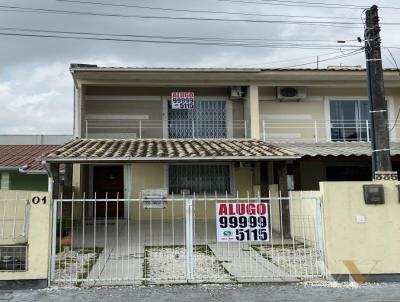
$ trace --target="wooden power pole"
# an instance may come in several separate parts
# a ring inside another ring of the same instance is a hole
[[[376,177],[376,172],[388,172],[392,171],[389,137],[387,105],[384,94],[384,88],[383,71],[381,55],[381,47],[380,32],[378,12],[378,7],[375,5],[366,11],[365,38],[365,46],[366,62],[368,81],[368,86],[371,126],[372,169],[373,179]]]

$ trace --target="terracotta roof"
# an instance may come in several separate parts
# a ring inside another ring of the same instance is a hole
[[[313,143],[302,143],[273,143],[277,146],[296,153],[302,156],[302,157],[307,156],[313,157],[320,156],[371,156],[371,144],[367,142],[335,142]],[[400,155],[400,143],[396,142],[390,142],[391,150],[391,155],[393,156]]]
[[[57,145],[0,145],[0,167],[3,169],[18,169],[27,166],[26,171],[44,171],[44,167],[38,159],[43,153],[47,153],[53,149],[57,147]]]
[[[247,160],[270,159],[293,159],[298,157],[294,152],[288,151],[258,140],[216,139],[76,139],[59,147],[51,152],[43,155],[43,160],[57,162],[65,162],[69,161],[80,162],[91,161],[96,162],[123,161],[127,162],[134,161],[146,161],[205,160]]]

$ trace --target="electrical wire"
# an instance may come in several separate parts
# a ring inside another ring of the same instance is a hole
[[[360,48],[359,49],[347,54],[333,57],[321,60],[300,64],[288,66],[282,67],[278,69],[290,69],[292,68],[305,66],[322,62],[324,62],[339,59],[348,57],[352,56],[357,55],[364,52],[363,51],[364,47]]]
[[[165,44],[188,45],[218,46],[225,46],[246,47],[269,48],[279,48],[283,49],[287,48],[304,49],[337,49],[333,46],[304,45],[284,44],[261,44],[239,43],[217,42],[208,42],[186,41],[157,40],[145,39],[132,39],[110,38],[106,38],[79,36],[71,36],[51,34],[42,34],[20,33],[0,32],[0,36],[14,36],[25,37],[48,38],[82,40],[108,41],[119,42],[127,42],[146,43]]]
[[[340,16],[321,16],[299,15],[275,14],[246,13],[244,13],[221,11],[199,10],[180,9],[160,7],[146,6],[127,4],[123,4],[103,2],[92,1],[72,0],[54,0],[58,2],[63,2],[81,4],[87,4],[99,6],[115,7],[134,8],[153,10],[161,11],[180,12],[198,13],[217,14],[237,15],[242,16],[274,17],[297,18],[323,19],[338,19],[342,20],[344,19],[353,20],[357,20],[359,19],[354,17]]]
[[[0,7],[6,11],[38,13],[55,14],[78,15],[91,16],[114,17],[130,18],[149,19],[177,20],[186,21],[209,21],[230,22],[253,23],[280,24],[290,24],[312,26],[322,26],[346,28],[359,28],[359,23],[351,22],[318,21],[303,21],[281,20],[273,20],[251,19],[237,19],[215,18],[182,17],[146,15],[119,14],[115,13],[104,13],[86,12],[66,10],[58,10],[52,9],[36,8],[13,6],[0,5]],[[392,23],[391,25],[400,25],[400,23]]]
[[[217,0],[215,1],[226,2],[247,3],[267,5],[281,6],[298,7],[312,7],[325,8],[348,9],[355,9],[357,10],[366,8],[365,6],[353,5],[347,5],[332,3],[313,2],[297,1],[290,1],[268,0],[260,0],[256,1],[242,0]],[[380,6],[380,8],[389,9],[393,9],[398,10],[400,7],[384,6]]]
[[[22,31],[29,32],[39,32],[65,34],[88,35],[106,36],[117,37],[153,38],[158,39],[167,39],[190,40],[194,40],[209,41],[246,43],[253,42],[251,43],[272,42],[280,42],[286,45],[291,45],[296,44],[292,42],[335,42],[330,40],[297,39],[290,40],[268,39],[246,38],[233,38],[211,37],[201,37],[179,36],[148,35],[121,34],[90,32],[64,31],[58,30],[54,30],[36,29],[26,28],[8,27],[0,26],[0,30]],[[348,45],[349,47],[353,47],[352,45]],[[354,40],[346,40],[349,41],[356,41]]]

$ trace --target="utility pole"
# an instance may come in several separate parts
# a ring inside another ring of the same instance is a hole
[[[384,87],[383,72],[381,54],[381,47],[380,32],[378,12],[378,7],[375,5],[366,11],[365,38],[366,70],[367,69],[371,127],[372,168],[372,178],[376,179],[376,172],[391,172],[392,170],[390,151],[387,105],[384,94]]]

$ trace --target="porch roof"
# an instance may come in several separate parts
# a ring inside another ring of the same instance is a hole
[[[107,162],[162,161],[166,162],[181,161],[225,161],[234,160],[243,161],[266,160],[283,160],[300,158],[296,153],[259,140],[237,139],[75,139],[41,156],[43,161],[48,162],[95,162],[102,163]]]
[[[360,142],[330,142],[312,143],[314,142],[306,143],[300,143],[302,142],[292,143],[286,142],[274,143],[277,147],[285,149],[300,155],[302,157],[308,156],[311,157],[316,157],[320,156],[324,157],[331,156],[371,156],[371,144],[368,142]],[[391,155],[394,156],[400,155],[400,142],[390,142],[391,151]]]

